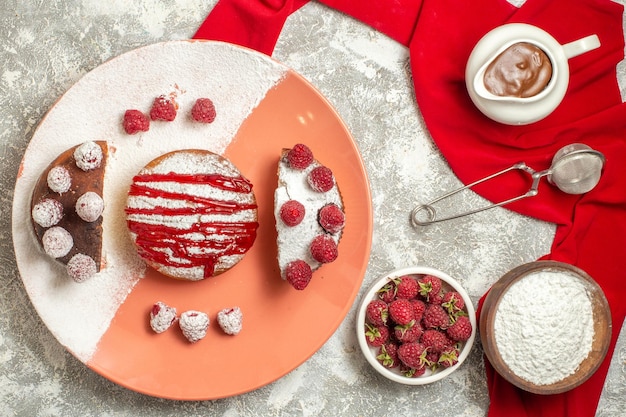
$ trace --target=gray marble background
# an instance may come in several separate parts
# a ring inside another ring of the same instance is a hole
[[[222,400],[198,402],[172,401],[149,397],[125,389],[96,374],[64,350],[45,327],[32,306],[19,277],[13,253],[10,222],[13,189],[19,163],[36,126],[55,101],[83,75],[107,60],[137,47],[161,41],[191,38],[216,0],[125,1],[121,0],[4,0],[0,11],[0,269],[0,416],[241,416],[434,416],[484,416],[489,405],[480,342],[461,369],[446,379],[428,386],[409,387],[390,382],[374,372],[361,355],[353,332],[357,302],[330,340],[305,363],[280,380],[248,394]],[[355,20],[313,2],[289,18],[273,56],[302,74],[328,98],[348,125],[363,156],[371,185],[375,220],[371,256],[358,300],[375,279],[393,269],[422,263],[444,270],[464,284],[475,303],[491,284],[512,267],[534,260],[549,251],[554,227],[499,208],[464,220],[443,223],[416,231],[408,224],[408,213],[416,205],[460,185],[431,141],[415,105],[406,49]],[[620,416],[626,408],[626,341],[623,336],[617,345],[597,416]],[[486,203],[470,192],[451,204],[463,208]],[[626,77],[620,66],[620,81]]]

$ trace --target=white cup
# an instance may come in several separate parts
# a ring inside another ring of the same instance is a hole
[[[559,44],[550,34],[535,26],[521,23],[513,23],[497,27],[485,35],[475,46],[468,60],[465,75],[466,86],[471,99],[478,109],[488,117],[503,124],[516,125],[530,124],[543,119],[558,107],[565,95],[569,82],[569,59],[599,47],[600,41],[596,34],[590,35],[563,45]],[[528,97],[517,97],[493,94],[485,85],[485,73],[490,64],[506,50],[517,43],[526,43],[536,46],[546,54],[552,67],[552,74],[550,80],[542,91]]]

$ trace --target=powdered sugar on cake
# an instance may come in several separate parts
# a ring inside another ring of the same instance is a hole
[[[311,256],[310,245],[316,236],[327,233],[320,225],[318,220],[319,210],[328,204],[333,203],[343,210],[343,205],[338,186],[334,184],[331,189],[325,192],[316,191],[310,185],[308,179],[309,172],[323,165],[315,159],[303,170],[291,168],[286,158],[286,152],[283,152],[278,165],[278,186],[275,192],[274,209],[277,231],[278,261],[282,278],[285,279],[285,268],[291,261],[302,260],[309,264],[312,270],[318,269],[322,264]],[[304,217],[300,223],[292,227],[284,225],[280,217],[280,209],[284,203],[290,200],[295,200],[301,203],[305,209]],[[327,234],[338,244],[341,237],[342,231],[332,234]]]

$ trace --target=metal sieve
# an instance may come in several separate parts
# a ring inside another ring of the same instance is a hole
[[[511,203],[529,197],[537,195],[540,181],[542,177],[546,176],[549,183],[555,186],[567,194],[583,194],[593,189],[599,182],[605,161],[604,155],[584,144],[574,143],[559,149],[553,157],[550,168],[542,171],[535,171],[522,161],[510,167],[452,191],[435,199],[429,203],[416,206],[412,211],[410,216],[413,227],[423,226],[438,222],[455,219]],[[531,187],[526,193],[498,203],[494,203],[480,208],[447,217],[438,219],[434,204],[462,191],[514,170],[520,170],[529,174],[532,180]],[[426,212],[424,220],[422,212]]]

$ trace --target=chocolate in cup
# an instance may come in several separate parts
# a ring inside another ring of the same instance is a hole
[[[483,80],[486,89],[491,93],[498,96],[519,97],[523,98],[535,96],[546,88],[552,76],[552,64],[547,54],[538,46],[529,42],[518,42],[508,47],[495,58],[487,67],[484,73]]]
[[[546,117],[556,109],[564,97],[569,83],[569,59],[597,48],[601,45],[597,35],[590,35],[562,45],[548,33],[536,26],[520,23],[512,23],[497,27],[481,38],[474,48],[468,59],[465,75],[466,86],[471,100],[482,113],[493,120],[504,124],[521,125],[533,123]],[[524,68],[528,59],[539,61],[534,69]]]

